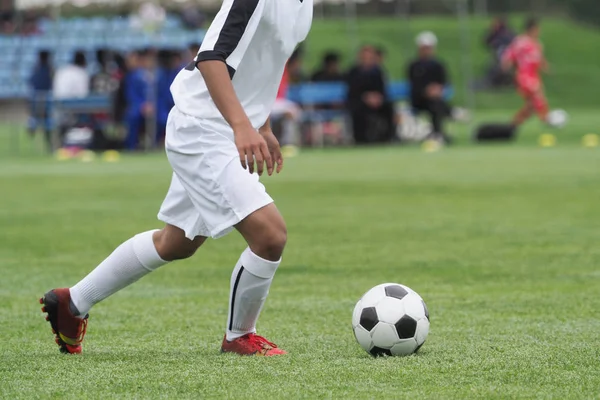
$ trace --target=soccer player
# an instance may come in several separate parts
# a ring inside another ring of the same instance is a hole
[[[526,21],[525,33],[517,37],[508,48],[503,55],[502,60],[502,66],[505,71],[509,70],[514,66],[516,69],[516,84],[519,92],[525,101],[525,105],[520,109],[514,117],[512,124],[516,128],[521,125],[535,113],[543,122],[548,123],[548,103],[544,94],[542,81],[540,75],[540,71],[548,70],[548,64],[543,54],[543,47],[539,40],[540,30],[539,23],[536,19],[532,18]]]
[[[40,301],[56,336],[56,341],[62,352],[79,354],[87,325],[88,312],[94,305],[169,262],[190,257],[209,237],[220,238],[236,228],[248,243],[233,270],[230,283],[229,314],[221,351],[241,354],[270,356],[285,354],[280,348],[256,333],[256,324],[286,244],[286,227],[282,217],[259,179],[265,170],[269,175],[282,169],[283,161],[279,145],[271,130],[268,117],[275,99],[286,61],[297,45],[307,36],[312,20],[313,0],[225,0],[207,33],[196,58],[178,74],[171,88],[175,104],[168,118],[165,148],[173,173],[171,184],[157,217],[167,224],[163,229],[140,233],[122,244],[88,275],[73,287],[50,290]]]

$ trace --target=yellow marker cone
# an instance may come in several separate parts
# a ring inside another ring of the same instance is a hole
[[[67,149],[63,148],[59,148],[56,152],[55,156],[58,161],[65,161],[71,158],[71,154]]]
[[[422,143],[421,147],[424,152],[428,153],[432,153],[440,150],[442,146],[441,146],[440,142],[439,142],[435,140],[426,140]]]
[[[298,147],[291,145],[286,145],[281,148],[283,158],[291,158],[295,156],[299,153]]]
[[[588,134],[583,136],[582,141],[582,145],[587,148],[591,148],[598,147],[600,144],[600,137],[596,134]]]
[[[118,162],[120,158],[120,153],[114,150],[108,150],[103,153],[102,157],[105,162]]]
[[[555,136],[551,134],[541,134],[539,138],[538,142],[541,147],[546,148],[554,147],[556,145],[557,141]]]
[[[89,150],[84,150],[79,153],[78,156],[81,162],[92,162],[95,158],[95,153]]]

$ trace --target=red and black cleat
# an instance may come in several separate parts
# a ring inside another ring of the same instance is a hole
[[[62,289],[54,289],[46,293],[39,301],[43,306],[41,311],[47,313],[46,320],[50,322],[52,328],[52,332],[56,335],[55,341],[59,345],[61,353],[78,354],[82,352],[82,343],[87,329],[88,315],[83,318],[74,316],[70,308],[70,292],[67,287]]]
[[[272,356],[288,354],[285,351],[279,348],[273,343],[263,337],[252,333],[250,333],[228,342],[225,337],[222,344],[221,353],[229,352],[241,355]]]

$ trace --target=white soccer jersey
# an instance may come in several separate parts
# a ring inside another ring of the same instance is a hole
[[[196,60],[178,74],[171,87],[176,108],[185,114],[212,121],[213,123],[227,125],[212,99],[202,76],[196,67],[197,62],[211,60],[221,60],[227,65],[235,92],[252,124],[257,129],[263,125],[268,117],[274,103],[286,62],[298,44],[306,38],[311,26],[313,9],[313,0],[225,0],[221,8],[207,32]]]

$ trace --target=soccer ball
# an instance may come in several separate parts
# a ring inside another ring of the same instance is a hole
[[[403,356],[416,353],[424,343],[428,335],[430,324],[428,310],[422,298],[413,290],[403,285],[392,283],[385,283],[377,286],[368,291],[358,302],[353,310],[352,325],[356,339],[362,348],[374,357],[381,356]]]
[[[568,115],[566,111],[559,109],[551,111],[548,115],[548,124],[552,126],[552,127],[561,128],[565,126],[568,120]]]

